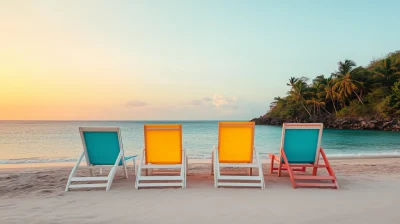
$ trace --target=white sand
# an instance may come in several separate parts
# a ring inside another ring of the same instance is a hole
[[[278,177],[269,174],[265,163],[266,190],[246,188],[213,188],[213,179],[209,174],[210,165],[201,163],[191,164],[188,177],[188,189],[171,188],[134,190],[134,175],[130,168],[131,179],[122,179],[122,171],[117,172],[117,176],[109,193],[99,189],[90,191],[78,190],[63,192],[71,167],[59,167],[55,165],[43,168],[37,167],[0,166],[0,223],[138,223],[309,223],[400,223],[400,159],[360,159],[355,160],[331,160],[339,182],[340,190],[307,188],[292,189],[290,182],[288,177]]]

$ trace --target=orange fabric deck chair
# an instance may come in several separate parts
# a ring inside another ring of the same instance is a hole
[[[278,172],[278,176],[281,176],[281,171],[286,170],[288,171],[293,188],[302,187],[332,187],[337,189],[339,188],[337,180],[333,170],[321,146],[321,142],[323,127],[323,123],[283,123],[281,143],[280,156],[277,156],[273,154],[268,154],[271,159],[270,171],[271,175],[276,169]],[[305,172],[307,167],[313,168],[312,175],[303,175],[295,174],[295,171]],[[317,176],[317,172],[318,168],[326,168],[328,175],[322,176]],[[319,162],[321,155],[324,161],[324,164],[319,164]],[[278,164],[278,168],[274,167],[275,160]],[[327,182],[320,182],[322,181],[329,181]]]
[[[186,187],[187,158],[184,150],[182,147],[182,126],[179,124],[146,124],[144,127],[144,147],[136,178],[136,189],[143,187],[169,187],[178,186],[184,188]],[[145,176],[142,175],[142,170],[145,170]],[[179,175],[175,175],[177,170],[179,171]],[[154,175],[158,172],[163,175]],[[175,170],[175,174],[170,169]],[[149,175],[149,170],[151,171],[151,175]]]
[[[214,175],[214,179],[215,187],[217,188],[221,186],[240,187],[261,187],[263,190],[265,186],[261,163],[259,155],[254,147],[254,136],[255,122],[219,122],[219,127],[218,146],[213,148],[212,159],[212,172]],[[250,168],[249,176],[227,175],[221,175],[220,168]],[[252,176],[252,168],[258,168],[258,176]]]

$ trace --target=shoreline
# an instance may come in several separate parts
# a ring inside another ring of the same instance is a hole
[[[35,168],[49,168],[53,167],[54,168],[73,167],[76,162],[53,162],[49,163],[27,163],[5,164],[0,164],[0,169],[14,169]],[[377,160],[394,159],[400,159],[400,155],[361,155],[359,156],[331,156],[327,158],[331,161],[346,161],[369,160],[373,159]],[[211,158],[209,159],[188,159],[189,164],[211,164]],[[262,164],[269,164],[271,159],[264,158],[261,160]],[[86,166],[85,161],[81,161],[81,166]],[[138,157],[136,160],[136,166],[140,162]]]
[[[254,118],[249,121],[253,122],[257,125],[261,125],[282,126],[283,123],[324,123],[324,129],[341,130],[366,130],[377,131],[396,132],[400,132],[400,120],[397,118],[384,119],[366,118],[361,117],[359,118],[336,118],[331,116],[325,117],[303,118],[302,119],[296,118],[285,119],[274,117],[268,117],[264,115],[257,118]]]

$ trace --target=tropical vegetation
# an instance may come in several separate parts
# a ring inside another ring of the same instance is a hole
[[[351,60],[346,60],[339,62],[337,71],[327,75],[320,75],[311,80],[305,77],[291,77],[287,84],[290,88],[285,97],[276,97],[270,107],[270,109],[265,116],[274,118],[285,119],[311,119],[324,117],[345,118],[373,117],[381,119],[396,118],[400,118],[400,50],[389,54],[382,58],[371,61],[368,66],[357,66],[355,62]]]

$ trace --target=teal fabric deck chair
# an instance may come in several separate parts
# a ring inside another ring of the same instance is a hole
[[[270,173],[272,174],[274,170],[278,170],[278,176],[281,176],[281,171],[286,170],[288,171],[293,188],[302,187],[326,187],[339,188],[335,174],[321,145],[323,127],[323,123],[284,123],[282,129],[280,156],[269,154],[271,160]],[[327,175],[317,176],[317,170],[324,167],[327,171]],[[307,176],[306,172],[307,166],[313,168],[312,174]],[[320,159],[321,155],[324,162],[324,164],[320,164]],[[274,162],[278,162],[278,167],[274,167]],[[296,173],[295,171],[301,171]]]
[[[134,169],[136,174],[135,156],[125,157],[122,141],[120,128],[104,128],[84,127],[80,127],[79,130],[83,146],[83,151],[77,161],[70,174],[65,190],[66,191],[73,188],[106,188],[107,192],[110,188],[112,183],[117,169],[122,166],[125,178],[128,178],[126,161],[133,160]],[[89,177],[76,177],[75,175],[78,168],[80,168],[80,164],[84,156],[86,159],[87,167],[84,168],[89,169]],[[93,169],[100,168],[100,174],[102,174],[102,168],[112,168],[107,176],[93,176]],[[78,184],[72,184],[73,182],[77,182]],[[80,184],[78,182],[84,182],[84,184]]]

